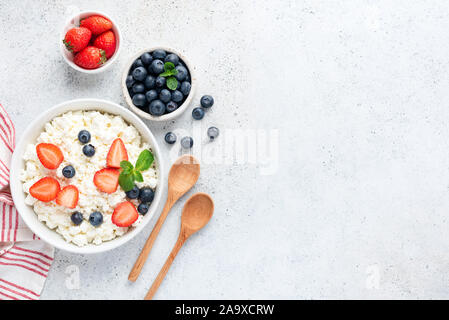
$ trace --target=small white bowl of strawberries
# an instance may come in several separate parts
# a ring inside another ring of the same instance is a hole
[[[69,19],[64,28],[60,45],[61,51],[65,61],[73,68],[81,72],[93,74],[102,72],[108,69],[114,62],[117,58],[120,50],[120,44],[121,36],[120,31],[116,23],[107,15],[101,12],[95,11],[85,11],[77,14]]]

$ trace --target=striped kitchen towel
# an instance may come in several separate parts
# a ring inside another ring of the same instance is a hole
[[[39,298],[52,262],[54,254],[54,249],[50,245],[39,239],[28,229],[15,208],[9,188],[9,170],[12,153],[15,145],[15,130],[12,122],[3,106],[0,104],[0,299],[25,300],[35,300]]]

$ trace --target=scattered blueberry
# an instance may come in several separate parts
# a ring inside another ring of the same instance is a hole
[[[149,52],[146,52],[141,55],[140,59],[144,65],[149,65],[153,60],[153,58]]]
[[[131,76],[133,75],[128,75],[126,79],[126,85],[128,89],[132,87],[135,81],[133,77]]]
[[[164,64],[162,60],[156,59],[157,60],[153,60],[153,62],[151,64],[151,70],[153,73],[154,74],[159,74],[163,72],[164,72]]]
[[[207,108],[209,108],[213,106],[214,102],[214,100],[212,96],[208,95],[204,95],[201,99],[200,102],[202,107]]]
[[[100,212],[96,211],[94,212],[92,212],[89,217],[89,222],[94,226],[98,226],[102,224],[103,220],[103,216]]]
[[[170,144],[174,144],[175,143],[177,139],[176,135],[172,132],[168,132],[165,136],[165,138],[164,138],[166,142],[166,143]]]
[[[165,105],[162,101],[158,100],[154,100],[150,103],[149,108],[150,115],[151,114],[157,116],[163,115],[165,113],[165,109],[166,109]]]
[[[140,189],[139,200],[143,203],[148,203],[153,201],[154,197],[154,192],[151,188],[147,187],[144,187]]]
[[[165,86],[166,82],[166,78],[164,77],[158,76],[155,81],[155,83],[156,87],[161,88]]]
[[[166,112],[169,113],[173,112],[174,111],[178,108],[178,104],[176,102],[172,101],[171,101],[166,104]]]
[[[146,96],[144,94],[140,93],[137,93],[139,94],[135,94],[132,98],[132,101],[135,106],[140,107],[144,107],[146,103]]]
[[[147,75],[147,70],[143,67],[137,67],[137,68],[133,70],[132,75],[135,80],[140,81],[144,81]]]
[[[92,157],[95,153],[95,147],[93,145],[89,144],[83,146],[82,150],[85,156],[86,155],[88,157]]]
[[[193,144],[193,139],[190,137],[183,137],[181,140],[181,145],[184,149],[188,149],[192,148]]]
[[[166,103],[170,101],[171,99],[171,94],[169,90],[167,89],[162,89],[159,95],[159,99],[163,102]]]
[[[135,184],[132,190],[125,192],[127,197],[130,199],[134,199],[138,198],[140,190]]]
[[[182,101],[184,97],[182,93],[180,92],[182,91],[176,90],[172,92],[171,97],[171,98],[173,101],[178,103]]]
[[[138,212],[143,215],[144,215],[148,212],[149,208],[149,205],[146,203],[140,203],[137,208]]]
[[[174,64],[175,66],[178,65],[179,61],[179,57],[175,54],[171,53],[172,54],[168,54],[165,58],[164,61],[166,62],[170,62]]]
[[[137,59],[133,64],[131,68],[132,69],[139,68],[137,67],[142,67],[144,66],[141,60],[142,59]]]
[[[72,178],[75,174],[75,170],[73,166],[69,165],[67,166],[62,169],[62,173],[64,177],[68,178]]]
[[[89,142],[91,138],[91,137],[90,133],[86,130],[81,130],[78,135],[78,140],[83,144],[85,144]]]
[[[146,97],[147,102],[149,103],[154,100],[158,97],[158,94],[156,90],[149,90],[151,91],[147,91],[145,95]]]
[[[145,91],[145,85],[139,82],[133,85],[132,89],[134,93],[141,93]]]
[[[185,80],[188,73],[187,69],[183,66],[181,65],[179,65],[175,68],[178,72],[176,76],[175,74],[175,76],[178,81],[182,81]]]
[[[166,56],[166,52],[164,50],[160,49],[156,50],[154,50],[152,54],[154,59],[159,59],[163,60]]]
[[[210,127],[209,129],[208,127],[207,134],[211,140],[213,140],[219,136],[219,129],[215,127]]]
[[[150,75],[148,75],[145,79],[144,84],[147,89],[152,89],[155,85],[155,77],[154,77]]]
[[[192,117],[196,120],[200,120],[204,117],[205,113],[203,108],[199,107],[197,107],[192,110]]]
[[[189,94],[191,87],[191,86],[190,82],[185,81],[181,83],[180,90],[184,96],[187,96]]]
[[[80,225],[83,221],[83,215],[79,212],[78,211],[74,212],[71,216],[71,221],[76,225]]]

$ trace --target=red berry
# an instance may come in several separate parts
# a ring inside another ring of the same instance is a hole
[[[138,213],[135,207],[131,202],[127,201],[120,203],[115,209],[112,215],[111,219],[114,224],[120,227],[128,227],[132,225],[138,218]]]
[[[111,21],[101,16],[95,15],[81,20],[80,22],[80,26],[88,28],[92,33],[94,36],[99,35],[104,32],[111,29],[112,25]]]
[[[29,192],[33,197],[41,201],[46,202],[52,201],[56,198],[60,188],[59,182],[55,179],[51,177],[44,177],[36,182],[30,187]]]
[[[107,61],[107,59],[105,55],[105,51],[92,46],[88,46],[80,52],[75,55],[74,62],[75,64],[85,69],[95,69],[99,67]]]
[[[128,156],[127,151],[123,142],[120,138],[116,138],[113,142],[111,146],[107,155],[107,166],[109,167],[120,168],[120,162],[124,160],[128,161]]]
[[[86,47],[88,45],[91,38],[92,34],[90,30],[84,27],[77,27],[70,29],[66,34],[64,39],[63,42],[68,50],[75,53],[80,51]]]
[[[116,47],[116,42],[115,35],[113,31],[106,31],[97,37],[93,43],[93,47],[94,46],[105,51],[106,58],[108,59],[114,54]]]
[[[112,193],[116,191],[118,186],[120,173],[119,169],[111,168],[106,168],[96,172],[94,176],[93,181],[95,185],[100,191],[108,193]]]
[[[79,197],[79,193],[78,189],[74,186],[72,185],[68,185],[58,192],[56,199],[56,203],[59,205],[64,206],[68,208],[75,208],[78,202]]]
[[[61,150],[56,145],[47,143],[41,143],[36,146],[36,148],[37,156],[44,167],[48,169],[57,169],[61,163],[64,159],[64,157]]]

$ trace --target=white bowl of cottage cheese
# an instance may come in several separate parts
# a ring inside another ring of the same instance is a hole
[[[16,208],[27,225],[39,238],[60,249],[76,253],[99,253],[118,247],[136,236],[146,225],[158,207],[165,186],[160,174],[164,172],[161,153],[155,138],[146,125],[134,114],[125,108],[109,101],[94,99],[78,99],[65,102],[51,108],[32,122],[23,134],[14,151],[11,163],[11,191]],[[135,180],[127,181],[128,175],[122,179],[122,174],[125,168]],[[134,187],[129,191],[130,182]]]

